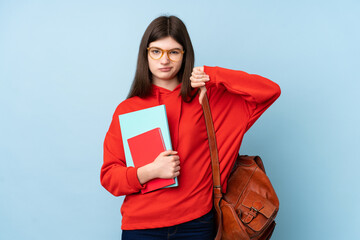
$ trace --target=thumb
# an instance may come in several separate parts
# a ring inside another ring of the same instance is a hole
[[[200,87],[199,100],[199,102],[202,106],[203,98],[204,98],[207,91],[206,87],[205,86],[201,86],[203,87]]]
[[[177,154],[177,151],[169,150],[167,150],[161,153],[159,154],[163,156],[173,155]]]

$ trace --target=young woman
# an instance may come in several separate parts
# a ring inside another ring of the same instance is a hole
[[[212,173],[207,134],[202,108],[196,97],[200,87],[203,94],[207,94],[212,112],[218,147],[222,187],[226,192],[226,182],[238,153],[242,139],[245,133],[260,116],[280,95],[280,89],[277,84],[263,77],[243,72],[216,67],[194,67],[194,51],[186,28],[180,18],[163,16],[152,21],[146,30],[140,44],[136,73],[128,98],[120,104],[115,111],[111,124],[104,141],[104,161],[101,171],[101,183],[111,193],[116,196],[127,195],[121,208],[122,218],[122,239],[213,239],[214,235],[212,204]],[[118,115],[159,105],[165,103],[173,149],[163,152],[151,163],[142,167],[127,167],[125,158]],[[178,187],[161,189],[145,194],[140,193],[148,181],[155,178],[173,178],[178,177]]]

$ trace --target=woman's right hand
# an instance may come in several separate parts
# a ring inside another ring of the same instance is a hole
[[[155,178],[159,178],[168,179],[177,177],[180,173],[180,161],[176,151],[168,150],[159,154],[152,164],[153,171],[155,176]]]
[[[138,169],[137,174],[140,184],[143,184],[153,179],[157,178],[170,179],[179,176],[180,172],[180,161],[176,151],[168,150],[159,154],[157,158],[153,162],[139,168]]]

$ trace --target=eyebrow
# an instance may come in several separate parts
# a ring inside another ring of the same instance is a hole
[[[159,47],[153,46],[149,46],[149,48],[155,48],[163,50],[166,50]],[[178,48],[172,48],[168,50],[173,50],[178,49],[176,50],[184,51],[182,49],[177,47]]]

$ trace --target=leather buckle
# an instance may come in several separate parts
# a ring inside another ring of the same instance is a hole
[[[264,206],[260,203],[262,202],[254,202],[246,216],[243,218],[243,222],[247,224],[251,222],[258,214],[259,212],[263,207]],[[260,209],[257,208],[260,207]],[[255,205],[256,207],[253,206]]]
[[[249,214],[253,216],[255,218],[257,215],[259,211],[259,210],[252,206],[250,209]]]

